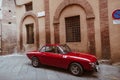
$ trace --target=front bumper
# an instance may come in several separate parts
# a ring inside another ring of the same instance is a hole
[[[97,62],[91,63],[90,62],[91,70],[98,72],[100,68],[99,69],[99,65],[98,60]]]

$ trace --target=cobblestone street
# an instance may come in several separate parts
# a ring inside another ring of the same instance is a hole
[[[78,77],[74,76],[70,74],[70,73],[65,70],[51,67],[45,66],[44,66],[40,68],[36,68],[32,67],[30,60],[25,56],[23,55],[16,55],[12,56],[1,56],[0,59],[0,80],[119,80],[120,78],[120,67],[102,64],[100,64],[100,71],[97,73],[86,72],[82,75],[84,76]]]

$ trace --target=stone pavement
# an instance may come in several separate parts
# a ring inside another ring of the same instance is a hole
[[[78,77],[74,76],[70,74],[70,73],[63,69],[55,68],[53,67],[43,66],[40,68],[36,68],[32,67],[30,60],[24,55],[16,55],[12,56],[1,56],[0,59],[0,80],[120,80],[120,66],[114,66],[102,64],[100,64],[100,71],[96,73],[88,72],[86,72],[82,75],[84,76]]]

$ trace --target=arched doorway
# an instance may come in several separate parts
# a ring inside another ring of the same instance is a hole
[[[94,54],[95,54],[96,51],[95,46],[95,37],[94,22],[94,18],[95,18],[92,7],[90,5],[86,0],[82,1],[84,0],[64,0],[58,7],[56,10],[54,18],[54,22],[53,20],[54,24],[54,33],[55,39],[54,37],[55,43],[60,43],[60,19],[62,12],[63,14],[64,9],[65,9],[70,6],[72,5],[76,5],[82,8],[84,11],[86,15],[87,30],[88,42],[87,41],[88,45],[87,44],[88,48],[89,52],[90,52]]]
[[[34,42],[33,45],[35,45],[36,48],[39,48],[39,25],[38,25],[38,19],[37,19],[37,16],[34,13],[30,12],[25,13],[24,16],[22,17],[22,19],[21,19],[21,23],[20,23],[20,37],[19,38],[20,38],[19,44],[20,44],[20,50],[23,50],[24,47],[26,47],[23,45],[28,42],[25,39],[26,37],[25,35],[27,35],[27,33],[25,33],[25,27],[26,27],[26,25],[28,25],[28,24],[33,24],[33,32],[34,32],[34,36],[33,36],[34,37]],[[28,19],[28,18],[30,18]],[[31,20],[29,21],[29,20]],[[26,19],[27,19],[27,20]],[[32,21],[32,22],[31,22]],[[24,40],[25,40],[25,41]],[[26,42],[25,41],[26,41]]]

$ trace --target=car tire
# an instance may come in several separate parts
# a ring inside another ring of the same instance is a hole
[[[76,76],[81,76],[83,73],[83,67],[78,63],[73,63],[71,64],[69,69],[72,74]]]
[[[40,62],[38,58],[37,57],[33,57],[32,60],[32,66],[38,68],[36,67],[40,67]]]

